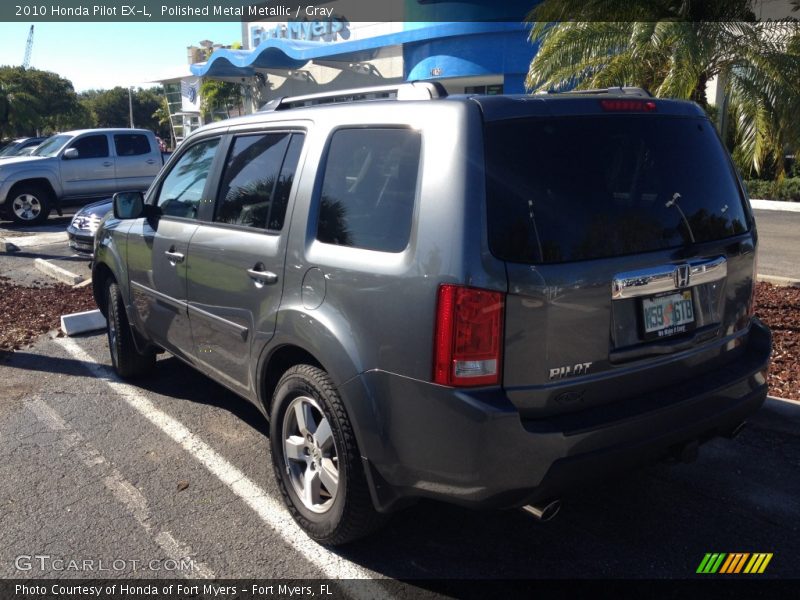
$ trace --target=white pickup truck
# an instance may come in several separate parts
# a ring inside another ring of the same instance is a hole
[[[164,162],[153,131],[140,129],[86,129],[56,134],[45,141],[29,156],[8,159],[0,163],[0,215],[22,224],[38,224],[44,222],[53,208],[60,212],[61,202],[94,199],[108,197],[118,191],[146,190]]]

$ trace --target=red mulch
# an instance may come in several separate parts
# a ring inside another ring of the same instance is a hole
[[[14,284],[7,277],[0,277],[0,354],[16,350],[31,344],[41,334],[60,327],[60,315],[94,309],[96,308],[90,286],[78,289],[62,284],[38,287],[27,287]]]
[[[800,400],[800,318],[800,288],[775,286],[764,282],[758,282],[756,294],[756,314],[771,328],[773,336],[773,351],[769,377],[770,395],[796,400]]]
[[[15,285],[8,278],[0,277],[0,354],[12,352],[30,344],[41,334],[60,327],[60,315],[96,308],[90,287],[76,289],[60,284],[44,287],[26,287]],[[769,378],[770,394],[800,401],[800,288],[780,287],[761,282],[757,284],[757,314],[773,331],[773,355]]]

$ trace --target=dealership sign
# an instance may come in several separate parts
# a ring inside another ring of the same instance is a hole
[[[292,21],[280,23],[268,29],[261,26],[255,26],[250,28],[251,42],[251,47],[256,47],[266,39],[280,39],[327,42],[339,41],[339,39],[346,39],[350,38],[349,23],[344,17],[336,17],[326,21]]]

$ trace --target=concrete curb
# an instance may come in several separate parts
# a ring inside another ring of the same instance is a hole
[[[106,326],[106,320],[99,309],[70,314],[61,316],[61,330],[68,336],[72,336],[88,332],[104,329]]]
[[[65,231],[54,232],[32,233],[29,234],[2,238],[5,243],[11,243],[20,248],[30,248],[38,246],[49,245],[68,241],[68,235]]]
[[[785,287],[800,287],[800,280],[785,277],[757,274],[757,281],[760,281],[773,284],[773,285]]]
[[[92,283],[92,280],[93,279],[89,278],[79,283],[72,286],[73,289],[81,289],[87,287]]]
[[[791,212],[800,212],[800,202],[783,201],[773,200],[751,199],[750,202],[753,209],[764,210],[773,210]]]
[[[800,402],[792,400],[768,396],[764,405],[765,408],[776,414],[787,423],[800,422]]]
[[[36,258],[34,261],[36,269],[53,278],[69,285],[75,285],[84,281],[84,277],[80,276],[41,258]]]

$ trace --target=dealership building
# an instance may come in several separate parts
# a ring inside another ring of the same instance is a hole
[[[426,16],[426,2],[414,2],[413,20],[386,22],[349,21],[347,15],[334,13],[325,20],[242,22],[242,49],[217,48],[206,61],[190,64],[188,73],[161,81],[166,90],[176,139],[180,140],[202,123],[200,87],[204,78],[226,81],[241,85],[242,100],[236,112],[251,113],[273,98],[419,80],[438,81],[451,93],[523,93],[527,70],[535,51],[527,39],[528,29],[523,20],[531,5],[530,1],[511,0],[501,3],[447,2],[447,9],[459,20],[443,21],[441,8],[433,2]],[[425,16],[437,19],[425,21]]]

